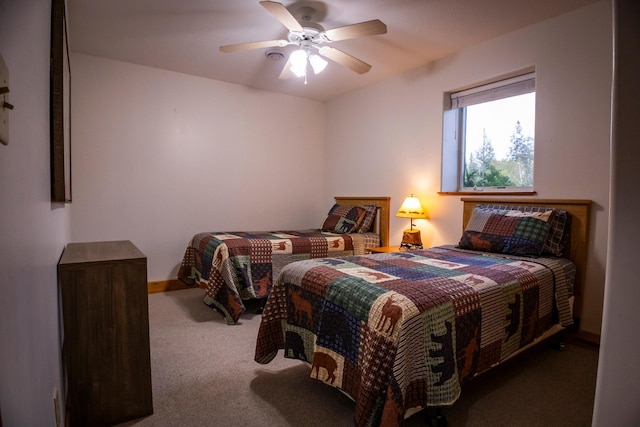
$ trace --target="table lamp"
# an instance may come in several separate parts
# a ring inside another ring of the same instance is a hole
[[[423,208],[419,200],[412,193],[411,196],[406,198],[396,214],[397,217],[406,218],[410,218],[411,222],[410,229],[403,230],[403,238],[400,247],[410,249],[421,249],[423,248],[419,229],[413,229],[413,219],[427,218],[427,213]]]

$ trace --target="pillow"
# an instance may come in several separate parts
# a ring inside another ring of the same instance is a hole
[[[362,208],[366,210],[364,218],[362,222],[357,230],[358,233],[364,233],[369,232],[372,226],[375,219],[377,209],[375,205],[363,205]]]
[[[543,248],[543,254],[559,256],[563,256],[564,250],[569,238],[570,233],[569,216],[567,211],[560,209],[551,209],[555,212],[550,221],[551,227]],[[509,206],[486,204],[481,204],[477,206],[483,208],[503,210],[517,210],[525,212],[544,212],[549,210],[550,208],[542,206]]]
[[[554,213],[552,209],[542,212],[524,212],[517,210],[506,210],[490,209],[475,207],[468,224],[459,243],[459,248],[498,253],[517,255],[541,255],[548,233],[551,227],[550,220]]]
[[[350,206],[335,204],[330,210],[326,219],[321,227],[323,231],[328,231],[338,233],[345,233],[356,232],[364,219],[365,215],[367,211],[361,206]]]

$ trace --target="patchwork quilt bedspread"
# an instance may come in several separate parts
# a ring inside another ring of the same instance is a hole
[[[243,300],[264,298],[269,294],[273,280],[277,277],[284,266],[294,261],[331,256],[335,257],[364,254],[369,247],[380,246],[380,236],[375,233],[340,234],[316,230],[295,231],[231,232],[207,232],[196,234],[188,245],[178,273],[178,278],[188,284],[197,284],[205,290],[205,303],[221,312],[229,324],[235,324],[245,308]]]
[[[567,326],[573,323],[569,299],[575,275],[575,267],[571,261],[561,258],[540,258],[500,255],[457,249],[451,245],[422,250],[303,261],[285,266],[273,287],[264,310],[256,345],[255,360],[263,364],[269,363],[282,348],[285,357],[300,359],[311,363],[311,377],[343,390],[356,401],[355,426],[398,425],[408,409],[451,405],[459,398],[462,383],[497,364],[557,323]]]

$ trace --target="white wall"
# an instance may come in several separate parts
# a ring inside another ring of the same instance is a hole
[[[414,193],[426,203],[431,219],[416,221],[426,245],[457,243],[461,234],[461,204],[459,197],[436,195],[440,188],[443,93],[532,65],[536,66],[537,82],[535,190],[541,198],[593,199],[587,275],[584,291],[582,329],[595,335],[600,332],[605,269],[608,213],[609,153],[612,35],[610,1],[603,1],[588,7],[489,41],[418,69],[399,77],[328,102],[326,157],[333,160],[327,163],[325,178],[327,195],[336,193],[387,195],[392,196],[392,209],[397,209],[406,195]],[[402,229],[408,226],[407,220],[391,217],[391,241],[400,242]]]
[[[69,235],[69,217],[67,206],[50,203],[49,104],[50,0],[24,0],[20,1],[0,1],[0,52],[9,70],[10,102],[16,107],[9,114],[9,146],[0,145],[0,394],[0,408],[3,426],[38,427],[55,425],[53,389],[61,390],[61,363],[56,265]]]
[[[324,105],[318,102],[256,90],[240,86],[172,72],[72,53],[72,113],[73,201],[71,207],[72,241],[131,240],[147,255],[149,281],[174,279],[189,240],[196,232],[211,231],[318,228],[332,200],[323,198],[325,120]]]
[[[638,100],[640,93],[640,31],[640,4],[635,0],[614,0],[615,61],[613,109],[611,202],[610,231],[602,334],[593,421],[593,426],[640,426],[640,408],[637,403],[640,392],[640,369],[636,366],[640,347],[637,337],[640,324],[638,313],[640,265],[637,254],[637,245],[640,238],[637,213],[640,208],[640,201],[637,196],[640,179],[638,172],[638,162],[640,158],[640,146],[638,142],[637,122],[640,115]]]

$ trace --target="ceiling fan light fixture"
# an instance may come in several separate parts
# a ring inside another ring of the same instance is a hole
[[[302,49],[300,49],[291,53],[289,60],[291,64],[291,70],[297,77],[301,77],[306,76],[307,61],[308,57],[307,52]]]
[[[323,71],[326,67],[328,63],[328,62],[321,58],[319,55],[314,54],[309,57],[309,61],[312,67],[314,72],[316,75]]]

